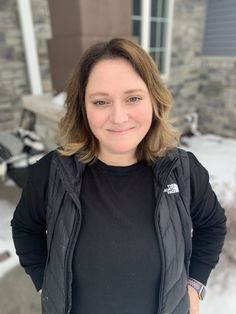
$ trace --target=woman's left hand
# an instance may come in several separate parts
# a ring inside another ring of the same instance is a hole
[[[188,286],[188,290],[190,301],[190,314],[197,314],[201,313],[199,311],[199,297],[197,292],[194,288],[189,285]]]

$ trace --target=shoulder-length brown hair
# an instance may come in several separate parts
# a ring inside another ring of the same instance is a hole
[[[175,146],[179,143],[179,133],[171,124],[169,117],[172,101],[170,93],[161,80],[160,74],[156,64],[150,56],[137,44],[128,39],[120,38],[116,38],[106,42],[98,43],[92,46],[83,54],[70,79],[67,86],[66,113],[59,125],[60,139],[62,147],[58,150],[62,155],[67,156],[78,153],[79,159],[83,162],[88,163],[95,159],[98,155],[99,149],[99,145],[98,141],[93,134],[88,123],[85,106],[85,93],[90,73],[95,64],[104,59],[124,58],[130,63],[146,84],[149,91],[153,107],[153,120],[150,128],[148,132],[137,148],[136,153],[137,160],[150,162],[164,155],[167,150]]]

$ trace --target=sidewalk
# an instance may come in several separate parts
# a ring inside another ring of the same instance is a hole
[[[11,234],[10,221],[12,217],[14,209],[20,197],[21,191],[19,188],[10,181],[6,183],[0,182],[0,253],[7,252],[2,255],[2,259],[0,262],[0,274],[1,272],[0,281],[0,314],[41,314],[40,305],[40,298],[31,281],[29,276],[26,275],[23,269],[19,266],[12,268],[14,265],[18,265],[18,257],[16,257],[15,252],[11,238]],[[1,277],[4,273],[5,275]]]
[[[27,277],[24,272],[19,265],[7,274],[0,280],[0,294],[1,314],[40,314],[41,312],[40,301],[40,297],[34,287],[28,275]]]

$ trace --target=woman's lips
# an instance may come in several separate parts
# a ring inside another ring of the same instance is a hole
[[[133,127],[129,127],[131,128],[121,129],[123,130],[117,129],[107,129],[107,131],[108,131],[115,134],[124,134],[132,130],[133,129],[135,128]]]

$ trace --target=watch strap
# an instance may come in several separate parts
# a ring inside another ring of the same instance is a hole
[[[192,286],[191,287],[195,289],[198,294],[200,300],[203,300],[205,296],[206,292],[205,287],[203,284],[196,280],[192,278],[189,278],[188,281],[188,285]]]

